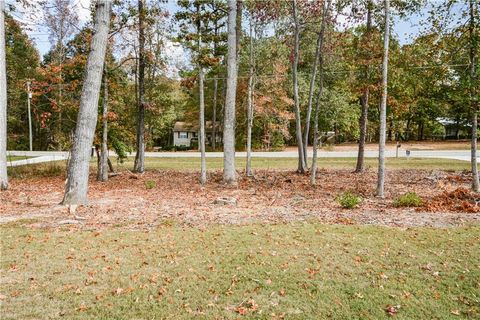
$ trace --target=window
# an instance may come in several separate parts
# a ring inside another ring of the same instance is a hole
[[[179,132],[178,135],[179,138],[182,139],[187,139],[188,137],[188,132]]]

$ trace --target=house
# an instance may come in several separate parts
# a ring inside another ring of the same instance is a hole
[[[444,118],[438,117],[440,118],[436,118],[436,121],[441,124],[444,128],[444,132],[443,139],[456,139],[467,138],[470,136],[471,126],[470,124],[467,124],[462,121],[457,121],[453,119],[449,118]]]
[[[198,144],[198,139],[200,127],[198,124],[177,121],[174,125],[173,132],[173,142],[174,146],[192,146]],[[205,126],[206,144],[211,145],[213,133],[213,126],[212,121],[206,121]],[[219,123],[217,121],[216,130],[216,143],[219,144],[222,142],[222,131]]]

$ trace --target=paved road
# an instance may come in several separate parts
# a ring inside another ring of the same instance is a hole
[[[18,160],[12,161],[8,161],[7,164],[8,167],[12,167],[33,164],[42,163],[55,161],[64,160],[68,157],[68,153],[62,154],[44,155],[38,156],[40,155],[28,155],[24,153],[22,154],[16,154],[16,152],[8,152],[9,155],[32,157],[32,158]]]
[[[9,163],[11,166],[60,160],[65,160],[68,156],[68,152],[50,151],[8,151],[7,154],[14,156],[39,157],[23,160],[13,161]],[[452,159],[464,161],[470,161],[470,150],[415,150],[410,152],[410,157],[415,158],[437,158]],[[146,152],[146,157],[163,158],[196,158],[200,157],[200,152]],[[296,151],[284,151],[282,152],[253,152],[251,156],[259,158],[296,158],[298,155]],[[322,158],[353,158],[357,156],[357,151],[325,151],[321,150],[317,155]],[[219,158],[223,157],[223,152],[209,152],[205,155],[210,158]],[[370,158],[374,158],[378,157],[378,151],[365,151],[365,157]],[[395,151],[386,151],[386,157],[395,157]],[[237,157],[246,157],[246,152],[236,152]],[[400,150],[399,157],[406,157],[406,150]],[[313,155],[310,149],[309,156]],[[110,155],[115,155],[112,151]]]

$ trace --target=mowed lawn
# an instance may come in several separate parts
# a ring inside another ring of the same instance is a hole
[[[214,226],[202,229],[166,225],[152,231],[130,231],[115,229],[84,231],[73,229],[33,229],[25,222],[0,226],[2,246],[1,259],[2,276],[1,295],[1,319],[262,319],[387,319],[393,314],[395,319],[480,319],[480,227],[469,227],[440,229],[424,228],[406,229],[366,226],[323,225],[313,222],[306,223],[272,225]]]
[[[470,163],[465,161],[446,159],[416,158],[408,159],[404,158],[388,158],[386,161],[387,168],[398,169],[415,169],[438,170],[453,170],[458,171],[470,169]],[[200,166],[200,158],[146,158],[146,169],[176,169],[199,170]],[[289,169],[296,170],[298,161],[298,158],[252,158],[252,167],[259,169]],[[356,162],[356,158],[318,158],[318,168],[329,168],[336,169],[355,168]],[[223,158],[207,158],[207,169],[219,169],[223,168]],[[365,166],[368,168],[376,169],[379,161],[375,158],[365,158]],[[239,170],[245,169],[245,158],[236,158],[236,165]],[[134,158],[129,158],[120,165],[129,168],[133,167]],[[112,159],[112,163],[116,163],[116,159]]]
[[[387,169],[409,169],[457,171],[470,170],[470,163],[466,161],[447,159],[415,158],[410,159],[400,158],[387,158],[386,163]],[[66,161],[55,161],[46,163],[15,167],[8,168],[8,172],[11,177],[18,178],[32,176],[45,176],[58,175],[66,172]],[[146,169],[200,170],[200,158],[172,158],[146,158],[145,165]],[[281,170],[297,170],[297,158],[252,158],[252,169]],[[319,158],[318,163],[318,169],[350,169],[354,170],[356,163],[356,158]],[[134,161],[134,157],[129,157],[121,163],[112,157],[111,160],[115,169],[121,171],[125,169],[132,170]],[[207,158],[207,169],[216,170],[223,168],[223,158]],[[365,167],[376,170],[378,164],[378,160],[373,158],[365,158]],[[244,170],[245,166],[245,158],[237,157],[236,162],[237,170]],[[91,164],[92,170],[96,170],[97,159],[92,157]]]
[[[33,157],[27,156],[13,156],[7,155],[7,163],[12,161],[23,160],[30,159]]]

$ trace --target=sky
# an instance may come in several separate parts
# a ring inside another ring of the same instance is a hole
[[[42,16],[41,10],[35,13],[30,12],[24,9],[27,14],[18,11],[13,13],[15,18],[25,23],[31,29],[26,32],[34,42],[41,55],[42,56],[49,51],[51,44],[48,38],[48,32],[45,27],[41,26]],[[424,19],[422,15],[426,14],[428,10],[428,6],[420,14],[416,14],[404,19],[394,16],[393,33],[397,39],[399,39],[401,45],[410,43],[414,37],[420,33],[422,29],[420,22]],[[91,0],[72,0],[73,5],[72,8],[78,15],[80,22],[80,27],[87,23],[90,19],[90,4]],[[166,46],[166,55],[173,65],[185,63],[186,55],[182,48],[170,42]],[[168,0],[164,6],[172,15],[178,10],[176,0]],[[6,0],[7,6],[12,3],[16,0]],[[445,0],[430,0],[431,3]]]

